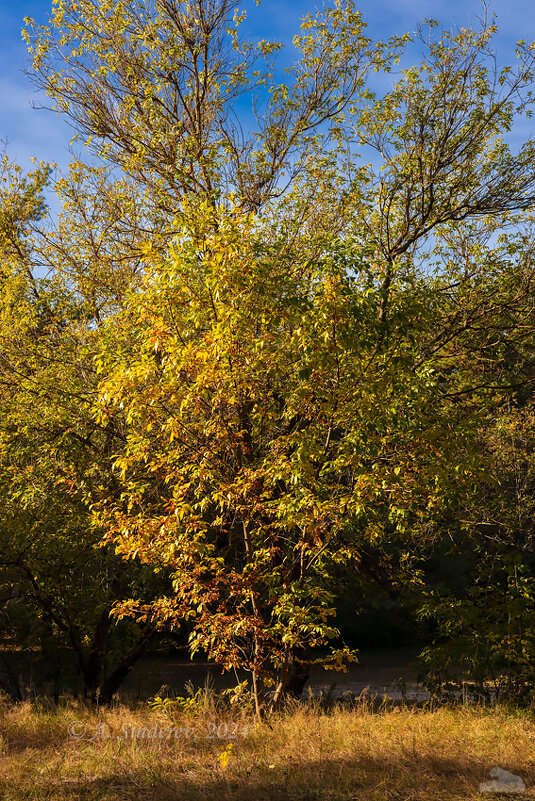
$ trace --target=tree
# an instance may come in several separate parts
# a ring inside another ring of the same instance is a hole
[[[120,553],[172,571],[175,592],[151,605],[120,604],[121,615],[134,612],[146,619],[193,622],[192,650],[202,647],[225,666],[251,669],[258,713],[265,703],[261,680],[279,675],[275,705],[293,682],[290,666],[301,648],[323,644],[337,634],[330,621],[333,595],[329,577],[334,566],[358,558],[359,547],[389,531],[407,532],[412,521],[441,500],[441,482],[446,480],[448,461],[447,433],[455,421],[432,402],[436,383],[426,368],[414,369],[415,353],[403,340],[383,354],[376,354],[380,295],[357,249],[350,258],[346,245],[315,264],[301,257],[283,258],[274,246],[266,249],[250,221],[237,226],[221,218],[217,234],[205,238],[202,255],[196,238],[184,229],[167,262],[149,254],[143,289],[132,290],[123,315],[110,319],[109,346],[102,349],[100,425],[118,408],[125,414],[127,443],[124,453],[115,459],[123,490],[115,502],[104,494],[96,520]],[[414,297],[399,298],[401,320],[410,315]],[[445,447],[436,453],[441,430]]]
[[[503,139],[519,115],[532,113],[533,48],[520,44],[518,68],[497,70],[491,49],[494,26],[436,34],[430,21],[420,36],[422,63],[409,69],[378,99],[363,83],[370,68],[388,71],[409,37],[372,45],[352,4],[339,2],[314,19],[307,18],[296,42],[300,58],[287,83],[274,86],[251,134],[231,125],[238,95],[274,82],[268,74],[251,72],[254,55],[272,56],[278,47],[239,42],[231,2],[200,0],[194,5],[161,0],[154,4],[63,3],[55,9],[50,26],[29,33],[37,79],[100,155],[148,194],[147,208],[161,213],[166,229],[144,237],[147,262],[143,284],[134,281],[121,310],[111,310],[100,344],[101,400],[95,414],[99,425],[124,412],[125,448],[114,458],[121,482],[120,493],[100,493],[96,519],[122,554],[174,572],[175,593],[145,608],[134,602],[120,607],[150,620],[194,620],[193,648],[202,646],[226,665],[244,664],[252,669],[258,713],[264,705],[262,678],[280,672],[275,702],[284,694],[292,660],[303,646],[320,643],[335,633],[329,622],[331,564],[357,558],[366,541],[400,539],[412,550],[456,489],[481,476],[483,467],[469,445],[480,411],[476,368],[482,355],[503,362],[513,328],[519,348],[532,333],[517,324],[531,298],[529,282],[517,293],[515,268],[507,259],[479,257],[486,230],[503,231],[535,203],[534,149],[530,140],[513,154]],[[447,249],[469,229],[474,234],[461,267],[448,259]],[[374,149],[375,163],[357,170],[354,161]],[[498,389],[487,369],[484,391]],[[503,291],[493,297],[492,281],[503,282]]]
[[[48,26],[38,26],[30,19],[25,34],[33,56],[35,81],[54,99],[57,109],[69,117],[77,133],[87,137],[92,150],[137,183],[147,187],[166,214],[175,215],[185,198],[197,197],[216,206],[233,190],[243,208],[254,211],[281,193],[280,183],[288,171],[295,176],[304,168],[320,125],[338,116],[355,97],[374,59],[378,60],[382,52],[373,53],[364,34],[364,23],[351,3],[339,3],[305,23],[303,35],[295,41],[302,58],[291,71],[292,93],[284,83],[276,87],[269,63],[281,45],[263,41],[257,44],[240,40],[239,25],[244,19],[235,0],[198,0],[190,4],[169,0],[126,5],[86,0],[57,5]],[[249,133],[240,123],[239,102],[246,95],[253,97],[258,131]],[[267,86],[271,90],[267,103],[261,100]]]
[[[422,664],[428,685],[439,695],[464,688],[480,699],[531,703],[533,698],[534,635],[533,624],[534,597],[533,518],[533,457],[531,444],[533,429],[533,399],[518,408],[509,398],[503,405],[497,403],[492,416],[479,433],[479,451],[486,459],[495,479],[492,483],[474,482],[457,500],[456,516],[442,528],[448,535],[442,546],[443,559],[452,563],[456,571],[455,582],[444,579],[427,582],[420,615],[435,621],[434,643],[422,653]]]
[[[533,312],[532,218],[526,214],[516,230],[484,242],[469,229],[449,243],[451,262],[460,282],[464,272],[470,276],[462,281],[462,293],[471,311],[444,304],[448,317],[454,316],[467,327],[442,352],[437,361],[448,380],[447,394],[474,419],[470,448],[486,468],[475,481],[455,489],[449,515],[439,522],[435,535],[435,548],[443,565],[449,563],[454,572],[427,576],[421,614],[436,624],[435,643],[423,653],[423,665],[429,684],[436,690],[459,689],[462,680],[471,680],[473,692],[481,697],[530,702],[533,670],[533,536],[532,525],[533,487],[532,440],[534,367],[533,360],[534,317]],[[479,265],[472,273],[458,266],[464,264]]]
[[[122,432],[116,419],[101,429],[90,416],[98,382],[92,356],[97,333],[91,321],[94,307],[68,290],[60,274],[43,279],[35,276],[38,255],[31,227],[38,224],[45,211],[42,194],[49,172],[43,165],[27,176],[5,159],[2,165],[1,206],[2,299],[0,305],[0,399],[3,411],[0,427],[0,490],[2,494],[0,556],[3,637],[21,649],[39,646],[49,666],[45,666],[57,689],[63,684],[73,687],[72,672],[79,674],[85,692],[109,701],[135,659],[140,656],[154,632],[134,625],[115,627],[109,613],[116,598],[135,593],[148,598],[155,587],[154,577],[132,566],[128,567],[109,550],[98,548],[102,533],[92,528],[87,500],[94,486],[106,486],[112,492],[111,454]],[[75,656],[75,670],[59,654],[66,648]],[[10,695],[20,697],[22,693],[11,680]],[[70,254],[72,259],[77,251],[73,239]]]

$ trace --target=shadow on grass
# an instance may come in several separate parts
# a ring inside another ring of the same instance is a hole
[[[329,759],[273,766],[256,763],[250,765],[229,763],[224,770],[216,763],[212,769],[206,767],[190,770],[186,762],[181,765],[181,754],[176,754],[176,762],[170,761],[169,754],[161,768],[129,769],[117,760],[117,770],[107,777],[85,777],[45,780],[23,787],[14,787],[4,780],[0,780],[1,798],[8,801],[111,801],[248,801],[470,801],[481,798],[478,791],[479,782],[486,778],[491,764],[469,764],[461,758],[429,757],[409,753],[380,759],[367,755],[361,758]],[[522,798],[533,799],[535,795],[529,790]],[[528,785],[530,777],[523,773]]]

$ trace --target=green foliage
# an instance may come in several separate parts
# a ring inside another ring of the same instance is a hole
[[[435,646],[423,653],[423,664],[428,683],[439,692],[459,690],[463,674],[471,684],[472,692],[480,697],[502,699],[525,703],[531,703],[535,660],[534,644],[535,564],[533,557],[533,514],[534,482],[532,442],[534,418],[532,404],[516,409],[509,403],[481,435],[494,474],[500,477],[499,487],[477,483],[458,511],[463,522],[453,544],[449,558],[463,563],[464,583],[459,588],[443,582],[429,593],[422,608],[422,614],[432,618],[438,625]]]

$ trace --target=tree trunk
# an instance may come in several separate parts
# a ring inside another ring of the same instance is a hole
[[[4,655],[0,655],[0,690],[6,693],[13,702],[19,702],[23,700],[23,694],[20,685]]]
[[[115,668],[110,675],[102,684],[98,690],[100,703],[107,705],[111,703],[113,697],[135,664],[145,652],[155,633],[152,628],[146,628],[140,637],[129,652]]]
[[[310,665],[306,658],[307,654],[307,650],[302,647],[289,648],[287,650],[281,670],[279,682],[278,682],[272,702],[272,710],[279,708],[284,699],[289,698],[300,699],[305,686],[310,676]]]
[[[264,688],[263,683],[258,666],[262,664],[262,646],[257,632],[254,638],[254,666],[252,672],[253,688],[253,692],[255,704],[255,712],[258,719],[263,719],[265,714],[264,705]],[[243,534],[245,547],[248,561],[251,566],[253,563],[253,549],[249,532],[247,528],[247,524],[243,521]],[[261,621],[261,615],[255,592],[255,588],[251,587],[250,595],[252,610],[257,621]]]
[[[104,667],[104,661],[106,654],[109,633],[111,625],[110,611],[107,606],[102,612],[96,625],[90,652],[86,660],[82,660],[83,673],[85,686],[85,692],[89,691],[94,696],[100,684]]]
[[[265,717],[264,698],[264,683],[256,665],[260,663],[261,655],[261,645],[257,637],[255,640],[255,666],[252,671],[253,687],[253,693],[255,704],[255,713],[258,719],[261,720]]]

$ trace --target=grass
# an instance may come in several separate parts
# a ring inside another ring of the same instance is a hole
[[[478,785],[496,764],[521,775],[529,786],[524,798],[535,799],[535,715],[531,712],[463,707],[445,707],[432,710],[393,708],[375,712],[364,702],[350,709],[323,710],[316,704],[296,706],[266,723],[257,723],[245,712],[219,711],[208,702],[192,711],[120,707],[97,711],[71,701],[56,708],[44,703],[0,707],[1,753],[0,798],[11,801],[29,799],[53,801],[198,801],[211,798],[223,801],[309,801],[320,799],[327,801],[468,801],[479,798]]]

